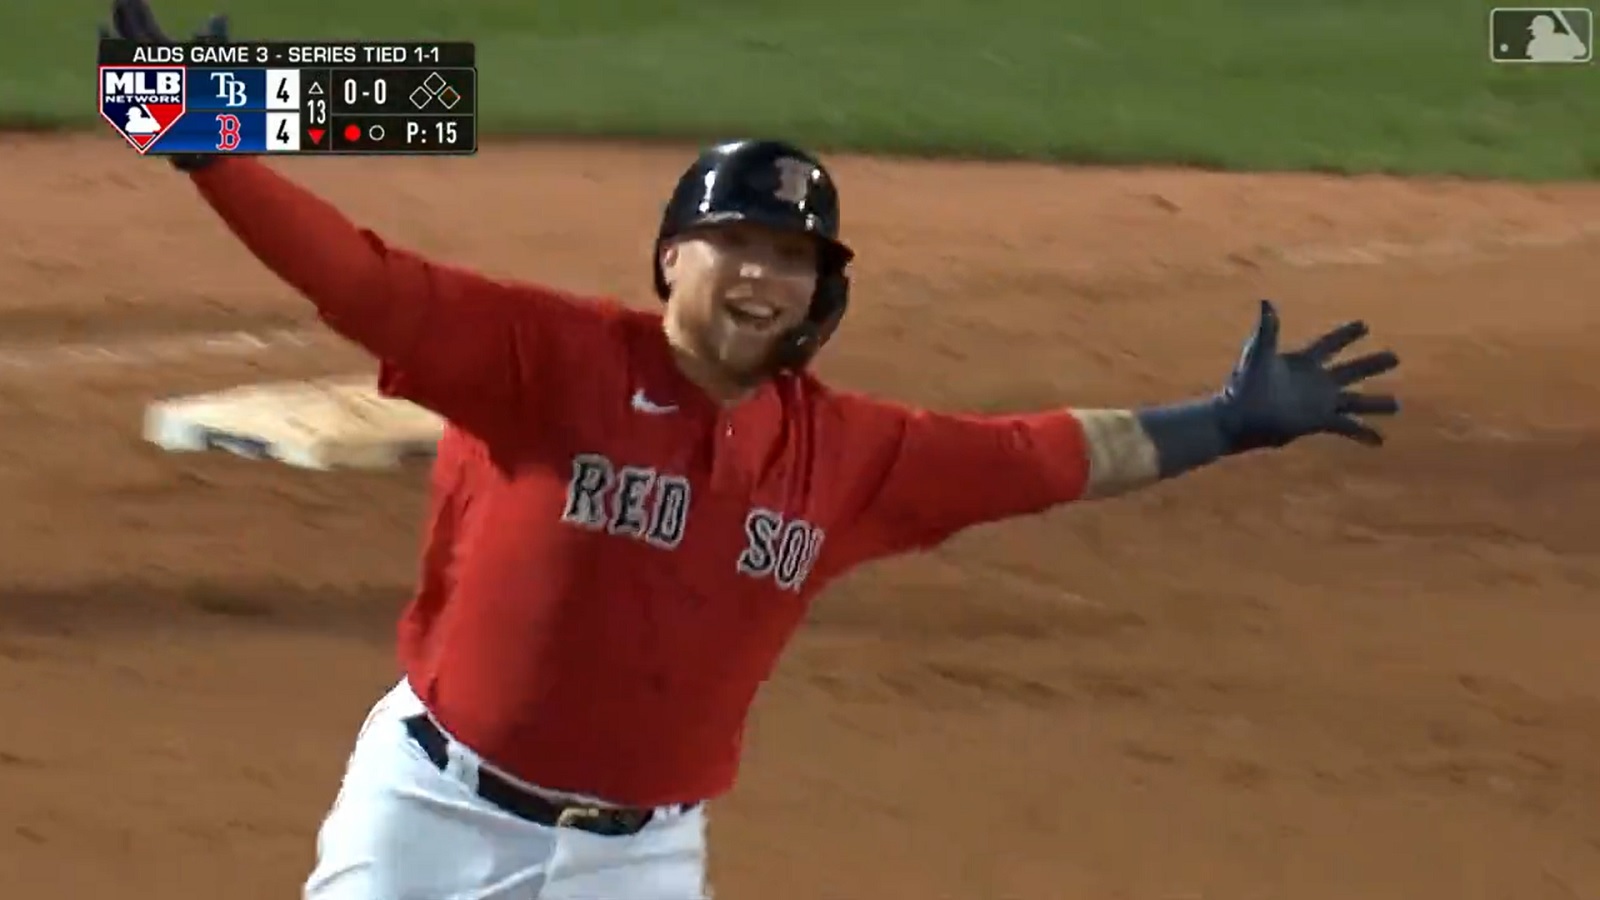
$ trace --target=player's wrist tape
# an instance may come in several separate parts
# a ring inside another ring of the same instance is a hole
[[[1232,442],[1224,422],[1220,398],[1214,398],[1143,409],[1136,412],[1136,416],[1157,451],[1160,477],[1164,479],[1173,477],[1208,464],[1232,452]]]

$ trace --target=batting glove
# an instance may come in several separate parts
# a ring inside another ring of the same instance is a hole
[[[1393,395],[1361,393],[1353,389],[1362,382],[1398,368],[1399,357],[1391,351],[1379,351],[1334,364],[1333,359],[1369,333],[1365,322],[1348,322],[1320,336],[1301,349],[1286,353],[1278,351],[1280,319],[1272,302],[1262,300],[1258,322],[1224,388],[1214,396],[1198,402],[1140,410],[1138,416],[1157,449],[1163,478],[1176,475],[1226,456],[1263,448],[1281,447],[1310,434],[1332,434],[1373,448],[1384,444],[1383,435],[1360,417],[1394,415],[1400,405]]]
[[[175,43],[161,28],[147,0],[113,0],[110,25],[101,24],[98,28],[99,38],[128,40],[148,44],[166,44]],[[226,43],[228,39],[227,17],[223,15],[213,15],[194,37],[195,41]],[[191,172],[204,168],[214,161],[213,156],[185,154],[169,157],[171,164],[182,171]]]

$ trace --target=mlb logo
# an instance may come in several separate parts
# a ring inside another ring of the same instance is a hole
[[[186,69],[182,66],[99,66],[101,115],[142,155],[178,122],[186,110]]]
[[[1587,64],[1594,60],[1594,14],[1589,8],[1495,8],[1490,11],[1490,57],[1493,62],[1502,63]]]

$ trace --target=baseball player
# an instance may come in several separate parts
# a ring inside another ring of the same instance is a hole
[[[1377,446],[1382,437],[1359,417],[1397,412],[1394,398],[1355,393],[1351,386],[1399,364],[1387,351],[1333,364],[1332,359],[1367,333],[1359,322],[1337,328],[1296,352],[1279,352],[1279,317],[1268,302],[1224,388],[1201,399],[1134,410],[1059,409],[1022,416],[936,414],[826,387],[806,369],[847,313],[851,251],[840,239],[839,193],[819,160],[784,142],[753,140],[713,146],[685,171],[666,206],[651,267],[661,307],[647,312],[530,283],[502,281],[420,257],[354,225],[330,205],[250,158],[175,158],[204,199],[260,262],[310,300],[330,327],[377,358],[382,390],[434,410],[450,423],[437,449],[418,588],[397,630],[403,677],[372,709],[357,737],[339,793],[325,819],[304,896],[313,900],[692,900],[706,896],[705,805],[734,785],[747,711],[816,594],[840,575],[872,560],[935,546],[968,527],[1152,485],[1227,457],[1325,432]],[[144,0],[115,0],[115,34],[144,41],[165,41]]]

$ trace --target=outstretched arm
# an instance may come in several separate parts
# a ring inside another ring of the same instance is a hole
[[[852,560],[865,560],[935,546],[960,531],[976,525],[1042,512],[1056,505],[1082,499],[1114,496],[1155,482],[1162,477],[1161,452],[1135,411],[1070,409],[1027,415],[997,416],[956,415],[895,408],[884,403],[875,409],[879,440],[866,442],[872,457],[864,461],[862,483],[871,486],[855,505],[852,527],[839,540]]]
[[[218,160],[190,174],[199,191],[237,237],[267,267],[314,303],[322,319],[342,336],[358,344],[382,362],[385,390],[414,400],[464,424],[495,409],[507,409],[529,400],[524,395],[554,374],[548,360],[560,340],[570,340],[596,312],[581,301],[535,285],[501,282],[474,272],[433,263],[413,253],[389,246],[373,232],[358,227],[331,205],[256,161],[241,158]]]
[[[1347,388],[1398,366],[1397,356],[1384,351],[1329,365],[1331,358],[1367,334],[1363,323],[1341,325],[1295,353],[1278,353],[1278,317],[1270,303],[1263,302],[1258,325],[1225,388],[1214,396],[1192,402],[1130,410],[1071,409],[1027,416],[980,417],[902,410],[857,399],[856,421],[875,423],[865,444],[871,454],[861,482],[870,486],[855,507],[846,553],[853,562],[936,545],[963,529],[988,522],[1041,512],[1060,503],[1122,494],[1205,466],[1223,457],[1262,448],[1280,447],[1308,434],[1332,433],[1373,447],[1382,443],[1381,435],[1356,416],[1393,414],[1399,407],[1393,397],[1360,394]]]
[[[314,303],[323,319],[339,333],[376,356],[382,364],[381,386],[389,394],[409,398],[470,429],[529,412],[532,390],[559,390],[562,351],[584,344],[584,331],[600,327],[603,319],[592,305],[539,286],[501,282],[466,270],[440,265],[388,245],[374,233],[357,227],[329,204],[250,159],[181,155],[169,158],[173,165],[189,174],[206,200],[257,259]],[[110,24],[101,28],[101,36],[158,44],[171,43],[145,0],[113,0]],[[229,37],[225,17],[213,16],[195,40],[224,43]]]

